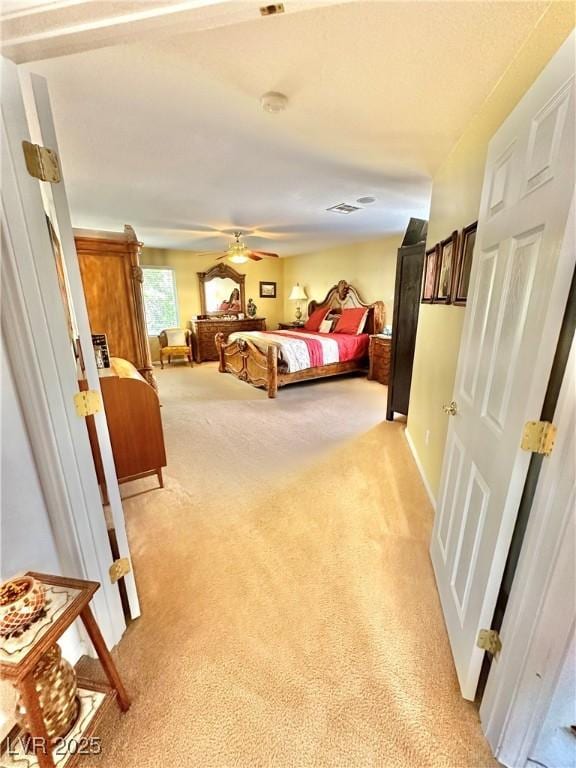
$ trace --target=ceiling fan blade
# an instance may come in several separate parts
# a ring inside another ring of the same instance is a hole
[[[226,258],[227,256],[227,252],[216,257],[216,260],[220,260]]]
[[[257,252],[251,251],[250,252],[246,254],[251,260],[253,260],[257,261],[262,260],[262,257],[258,255],[257,256]]]
[[[252,252],[258,254],[268,257],[277,258],[279,258],[279,255],[275,253],[257,250],[256,250]]]

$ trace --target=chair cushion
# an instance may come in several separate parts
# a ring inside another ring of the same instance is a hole
[[[171,329],[165,331],[167,342],[167,346],[178,346],[182,347],[187,345],[186,338],[186,331],[183,329]]]

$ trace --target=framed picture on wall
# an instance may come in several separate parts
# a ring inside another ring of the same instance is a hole
[[[432,303],[434,299],[435,286],[438,262],[438,245],[426,251],[425,258],[422,294],[422,303]]]
[[[442,303],[449,304],[451,300],[451,295],[453,276],[453,272],[457,256],[458,234],[455,230],[450,237],[440,242],[439,248],[438,267],[438,274],[436,282],[436,288],[434,296],[434,303]]]
[[[259,294],[261,298],[277,298],[277,283],[273,282],[259,281]]]
[[[465,306],[467,301],[470,277],[477,226],[477,221],[462,230],[460,239],[457,266],[454,277],[453,298],[453,304],[461,306]]]

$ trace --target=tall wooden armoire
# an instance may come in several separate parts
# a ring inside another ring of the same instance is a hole
[[[139,260],[142,246],[131,226],[126,225],[122,233],[87,230],[74,230],[75,241],[92,334],[107,334],[110,356],[129,360],[150,385],[156,388],[151,359],[144,312],[142,273]]]
[[[412,374],[421,292],[421,287],[424,259],[427,222],[419,219],[411,219],[401,247],[398,251],[393,316],[390,372],[388,385],[387,420],[394,420],[394,413],[408,414]]]

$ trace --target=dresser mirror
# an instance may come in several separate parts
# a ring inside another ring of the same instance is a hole
[[[207,271],[198,273],[200,290],[201,310],[203,315],[217,316],[230,315],[236,316],[245,314],[246,310],[245,303],[245,276],[226,264],[218,264]]]

